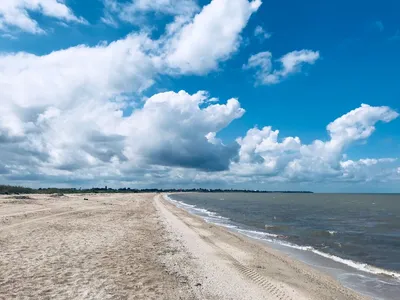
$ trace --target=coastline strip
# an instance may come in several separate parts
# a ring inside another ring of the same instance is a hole
[[[189,279],[193,281],[202,279],[203,294],[198,298],[205,299],[298,299],[367,299],[362,296],[344,287],[338,282],[332,278],[315,270],[308,266],[264,245],[239,234],[233,233],[224,228],[206,222],[199,217],[190,214],[184,210],[175,206],[158,195],[154,199],[159,212],[164,218],[172,238],[177,239],[183,244],[186,250],[191,272]]]
[[[230,219],[219,215],[216,213],[203,208],[199,208],[194,205],[188,204],[182,201],[175,200],[168,196],[171,194],[166,194],[163,198],[186,210],[190,213],[201,217],[208,222],[220,226],[231,229],[253,239],[275,243],[282,246],[298,250],[312,253],[332,261],[355,269],[355,270],[375,275],[382,275],[395,280],[400,281],[400,273],[395,271],[380,268],[358,261],[347,259],[324,252],[308,245],[303,245],[295,244],[286,240],[280,239],[278,235],[273,233],[241,228],[238,224],[234,225],[230,223]],[[337,233],[335,231],[325,231],[332,235]],[[208,215],[207,217],[203,217],[202,213]],[[198,214],[199,211],[202,214]]]

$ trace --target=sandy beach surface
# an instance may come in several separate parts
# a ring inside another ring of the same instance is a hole
[[[0,299],[282,299],[364,299],[359,295],[341,286],[338,282],[306,265],[255,241],[207,223],[164,200],[161,195],[147,194],[99,194],[95,195],[56,195],[0,196]]]

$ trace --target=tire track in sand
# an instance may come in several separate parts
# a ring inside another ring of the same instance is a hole
[[[293,300],[293,298],[284,291],[278,286],[251,268],[247,267],[222,248],[214,243],[209,237],[203,234],[193,226],[193,224],[188,223],[185,219],[178,216],[172,211],[168,209],[167,205],[163,205],[173,214],[198,234],[200,238],[218,250],[219,253],[232,263],[233,266],[242,274],[256,284],[262,288],[272,297],[277,300]],[[164,202],[165,200],[159,198],[160,202]]]
[[[22,226],[28,224],[33,223],[44,220],[50,220],[57,217],[66,215],[71,214],[88,211],[91,210],[100,208],[98,207],[91,207],[89,208],[88,208],[77,210],[70,211],[59,213],[52,214],[44,217],[36,218],[32,219],[22,222],[6,226],[2,227],[0,227],[0,231],[1,231],[14,228],[15,227]]]
[[[214,247],[218,249],[224,257],[230,261],[236,269],[246,277],[261,287],[265,290],[272,296],[276,299],[281,300],[294,300],[275,284],[251,268],[247,267],[241,263],[231,255],[224,250],[213,242],[210,238],[205,236],[201,234],[195,229],[192,226],[191,228],[196,231],[203,240],[210,244]]]
[[[39,212],[48,211],[52,209],[48,208],[46,209],[32,210],[30,211],[20,212],[12,214],[0,215],[0,218],[5,218],[12,217],[21,216],[29,214],[31,214]]]
[[[249,268],[243,265],[236,261],[237,262],[233,262],[234,266],[243,274],[254,281],[257,284],[263,288],[267,291],[277,299],[282,300],[292,300],[292,298],[283,291],[277,286],[273,283],[252,269]]]

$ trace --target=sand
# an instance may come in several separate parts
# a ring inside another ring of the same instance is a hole
[[[175,250],[168,246],[168,235],[164,234],[164,229],[153,203],[153,195],[82,195],[54,198],[47,196],[34,195],[32,200],[7,199],[4,195],[0,201],[0,299],[178,299],[181,293],[186,296],[180,299],[192,299],[187,285],[181,283],[182,279],[178,274],[171,276],[161,263],[161,259],[169,258]],[[84,196],[90,200],[84,201]]]
[[[283,299],[363,299],[358,295],[343,287],[331,278],[266,246],[213,225],[208,224],[199,218],[173,206],[159,195],[149,194],[94,194],[90,195],[69,195],[61,197],[53,197],[49,195],[29,195],[30,199],[15,199],[9,196],[0,196],[0,299]]]

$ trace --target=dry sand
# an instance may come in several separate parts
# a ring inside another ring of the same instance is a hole
[[[170,248],[168,238],[153,203],[153,195],[82,195],[54,198],[47,196],[34,195],[32,200],[9,199],[4,195],[0,200],[0,299],[179,299],[180,294],[185,295],[182,299],[192,299],[187,284],[182,284],[182,278],[177,274],[171,276],[165,266],[161,265],[161,260],[173,255],[174,249]],[[84,201],[84,196],[90,200]]]
[[[98,195],[70,195],[63,197],[32,195],[30,199],[15,199],[9,196],[0,196],[0,299],[202,299],[319,299],[362,299],[358,295],[348,290],[329,277],[260,244],[216,226],[208,224],[165,201],[157,194],[102,194]]]

